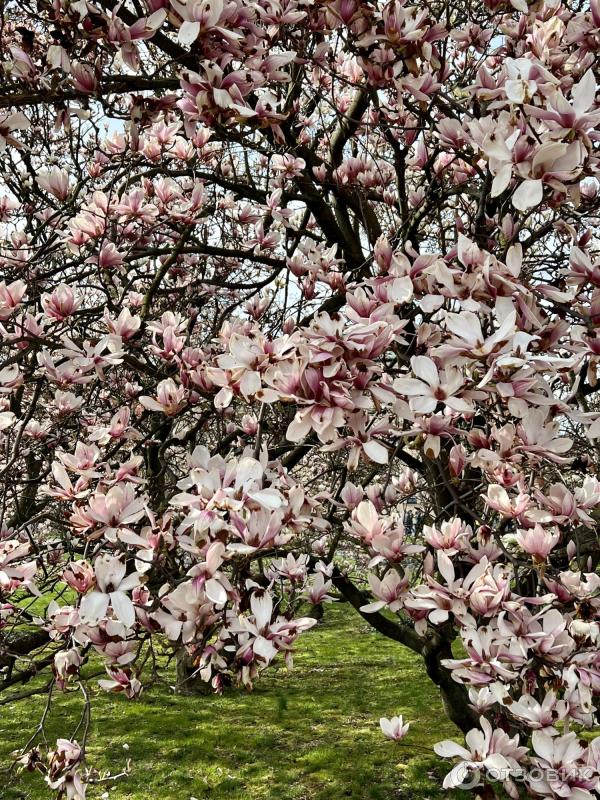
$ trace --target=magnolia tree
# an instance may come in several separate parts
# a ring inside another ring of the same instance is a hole
[[[341,596],[378,630],[420,656],[464,742],[435,746],[449,768],[443,787],[466,786],[483,796],[596,799],[600,789],[600,739],[593,739],[600,682],[599,484],[598,480],[600,315],[600,103],[597,98],[600,1],[411,0],[7,0],[0,24],[0,273],[0,438],[2,478],[0,552],[0,703],[47,693],[44,716],[14,756],[22,766],[39,771],[55,795],[79,800],[100,777],[84,756],[95,687],[132,698],[176,664],[179,690],[251,685],[266,667],[290,659],[295,638],[316,622],[310,607]],[[60,690],[81,691],[82,722],[53,744],[43,737],[45,720]],[[384,734],[397,741],[408,733],[404,719],[381,720]]]

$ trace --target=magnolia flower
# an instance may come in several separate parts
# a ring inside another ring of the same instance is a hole
[[[53,477],[56,482],[55,486],[47,486],[44,490],[45,494],[63,500],[73,500],[80,499],[88,495],[89,491],[88,487],[89,483],[88,479],[84,476],[79,477],[74,486],[64,466],[58,462],[52,463],[52,471]]]
[[[517,427],[517,432],[522,442],[520,450],[552,461],[556,463],[565,463],[569,460],[563,455],[571,449],[573,442],[571,438],[561,435],[560,424],[557,420],[548,421],[548,410],[540,408],[530,408],[524,415],[520,423]]]
[[[469,688],[470,707],[480,715],[486,714],[498,701],[497,693],[492,690],[494,689],[487,686],[478,689],[473,687]]]
[[[1,369],[0,370],[0,393],[11,393],[20,387],[23,383],[23,375],[17,364],[12,364]]]
[[[271,167],[274,171],[282,173],[285,177],[290,178],[296,177],[302,173],[306,166],[306,162],[302,158],[298,158],[288,154],[281,155],[277,154],[271,158]]]
[[[178,38],[181,45],[188,46],[194,42],[201,33],[214,32],[226,38],[234,41],[240,38],[240,34],[231,30],[227,24],[221,26],[217,25],[223,16],[226,24],[229,8],[221,0],[188,0],[184,3],[179,0],[171,0],[172,4],[178,11],[183,20],[179,30]]]
[[[24,296],[27,290],[27,284],[22,280],[18,280],[8,284],[3,280],[0,284],[0,323],[8,320],[14,312],[21,304]]]
[[[526,724],[531,729],[546,729],[551,735],[554,731],[554,724],[566,716],[568,709],[565,701],[558,701],[555,693],[551,691],[545,695],[541,704],[529,694],[523,694],[516,703],[512,698],[503,698],[502,702],[510,714]]]
[[[541,796],[567,798],[571,800],[593,800],[598,779],[592,776],[589,770],[583,770],[585,752],[574,731],[561,736],[555,736],[544,730],[534,730],[532,736],[532,745],[537,757],[532,760],[537,769],[532,769],[527,781],[530,788]]]
[[[19,587],[24,586],[34,593],[39,593],[32,581],[37,571],[37,565],[35,561],[22,561],[23,557],[30,553],[31,547],[29,543],[22,543],[14,539],[0,541],[0,591],[9,594]]]
[[[505,518],[512,519],[521,517],[529,507],[530,503],[530,497],[526,494],[521,493],[514,499],[510,498],[505,488],[497,484],[490,484],[487,490],[487,494],[484,498],[488,506],[502,514]]]
[[[57,739],[56,748],[48,753],[48,768],[45,780],[50,788],[59,790],[59,794],[66,796],[66,800],[85,800],[86,790],[86,785],[81,774],[80,769],[83,753],[81,746],[75,741],[64,739]]]
[[[423,525],[423,532],[425,540],[436,550],[442,550],[449,556],[455,555],[459,552],[465,550],[473,533],[472,529],[464,524],[458,517],[448,521],[442,522],[439,528],[431,526]]]
[[[95,467],[100,455],[100,451],[96,445],[87,445],[79,440],[76,445],[74,454],[70,454],[59,451],[57,453],[57,457],[68,470],[82,476],[90,478],[99,476],[100,472]]]
[[[395,741],[400,741],[407,733],[411,723],[404,723],[402,715],[393,717],[390,719],[384,717],[380,718],[380,728],[386,738]]]
[[[140,584],[137,572],[126,576],[126,564],[116,556],[105,554],[97,558],[94,564],[97,589],[93,590],[82,598],[79,610],[81,622],[95,627],[105,617],[110,605],[118,620],[128,627],[132,627],[135,621],[135,610],[131,600],[126,593]]]
[[[501,317],[499,326],[495,333],[486,338],[483,333],[479,316],[468,311],[462,311],[458,313],[445,313],[446,328],[454,335],[447,343],[437,348],[437,352],[445,358],[463,356],[469,359],[486,359],[499,350],[511,340],[516,332],[516,312],[513,308]]]
[[[332,580],[326,580],[324,574],[321,572],[317,572],[314,576],[312,582],[307,591],[307,598],[310,603],[314,605],[318,605],[325,602],[332,602],[333,598],[328,593],[332,586]]]
[[[250,603],[251,617],[239,617],[240,633],[249,634],[247,640],[242,644],[237,653],[240,658],[251,662],[257,658],[264,664],[269,664],[281,649],[289,648],[290,644],[300,631],[306,630],[315,625],[318,620],[310,618],[302,618],[289,621],[280,616],[272,623],[273,605],[273,598],[268,591],[257,589],[252,595]]]
[[[386,607],[391,611],[395,612],[402,608],[408,589],[408,577],[401,577],[395,569],[390,569],[381,580],[372,573],[369,574],[368,579],[371,591],[377,599],[376,601],[362,606],[359,610],[363,613],[369,614],[374,613]]]
[[[111,680],[104,679],[98,680],[98,685],[106,691],[116,693],[123,692],[127,698],[131,699],[140,695],[142,688],[141,682],[134,676],[129,668],[125,667],[111,666],[107,666],[106,670]]]
[[[74,393],[57,389],[54,395],[54,404],[59,414],[66,415],[74,412],[82,407],[84,400],[82,397],[77,397]]]
[[[111,439],[115,440],[136,438],[140,435],[129,424],[131,412],[127,406],[122,406],[113,416],[107,426],[98,426],[89,436],[90,440],[97,441],[101,444],[107,444]]]
[[[118,485],[112,487],[104,494],[97,492],[90,498],[88,512],[91,519],[102,526],[102,531],[108,540],[113,541],[119,536],[121,530],[140,520],[146,514],[146,505],[143,497],[137,497],[132,484],[125,484],[124,486]]]
[[[394,562],[398,562],[402,560],[407,556],[422,552],[425,548],[421,545],[416,545],[406,544],[404,541],[405,534],[404,527],[401,523],[396,526],[380,534],[374,536],[371,543],[372,550],[377,554],[374,559],[370,563],[370,567],[383,560]]]
[[[62,650],[54,655],[53,670],[59,688],[64,689],[72,678],[78,675],[80,666],[83,662],[83,658],[78,648],[72,648],[68,650]]]
[[[428,414],[434,412],[439,402],[443,402],[449,408],[458,412],[467,412],[472,411],[472,405],[467,401],[456,396],[464,386],[464,377],[457,368],[449,366],[440,371],[433,360],[425,356],[413,356],[411,360],[411,369],[418,378],[397,378],[394,382],[394,388],[397,392],[410,398],[410,408],[414,411],[421,414]]]
[[[127,195],[122,196],[120,202],[115,205],[114,209],[115,213],[120,214],[120,220],[137,219],[144,223],[148,224],[152,223],[159,212],[158,208],[151,203],[146,202],[146,195],[142,189],[134,189]]]
[[[127,307],[122,309],[118,317],[114,319],[109,315],[107,310],[105,310],[104,321],[109,332],[120,337],[124,341],[131,339],[137,332],[141,325],[141,317],[132,315]]]
[[[17,148],[21,147],[20,143],[12,134],[13,131],[24,130],[28,129],[31,123],[23,113],[17,112],[18,113],[0,115],[0,154],[4,151],[7,145]]]
[[[480,720],[481,730],[472,729],[465,735],[467,748],[447,739],[434,745],[435,753],[444,758],[458,757],[460,761],[444,779],[443,788],[448,789],[458,787],[468,778],[471,773],[481,770],[500,770],[507,774],[512,769],[518,768],[518,763],[527,752],[527,748],[518,746],[519,739],[518,735],[511,739],[506,733],[499,728],[492,729],[490,722],[484,716]]]
[[[73,589],[81,594],[85,594],[95,583],[95,575],[94,570],[90,564],[86,561],[81,560],[76,562],[71,562],[63,572],[62,576],[64,581]]]
[[[0,411],[0,431],[6,430],[15,424],[16,420],[16,416],[13,412],[7,411]]]
[[[186,390],[182,385],[178,386],[172,378],[168,378],[159,382],[157,389],[157,399],[145,396],[139,398],[142,405],[149,410],[154,411],[159,411],[168,416],[173,416],[186,406]]]
[[[385,521],[379,517],[375,505],[369,500],[364,500],[357,505],[352,511],[350,523],[345,523],[346,530],[363,540],[366,544],[370,544],[376,536],[380,535],[385,532],[387,526]]]
[[[37,174],[36,179],[39,186],[43,189],[51,193],[60,200],[64,200],[68,197],[70,190],[68,172],[55,166],[50,170],[42,170]]]
[[[303,556],[295,557],[291,552],[284,558],[273,561],[269,571],[269,577],[289,580],[293,583],[304,582],[307,576],[308,556]]]
[[[521,529],[515,538],[516,541],[525,552],[534,557],[534,560],[541,562],[545,561],[552,550],[560,539],[560,532],[551,533],[538,524],[532,529]]]
[[[47,316],[58,321],[64,321],[75,313],[81,305],[82,301],[75,293],[71,287],[61,283],[51,294],[46,294],[42,295],[41,302],[43,308]]]
[[[254,620],[254,624],[252,627],[255,636],[252,642],[252,649],[254,654],[262,658],[268,663],[276,655],[277,651],[269,637],[269,629],[271,621],[273,609],[273,603],[272,596],[267,592],[262,592],[258,591],[253,593],[250,604]]]

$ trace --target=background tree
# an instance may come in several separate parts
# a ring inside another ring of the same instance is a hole
[[[83,699],[81,732],[45,749],[34,735],[22,750],[21,763],[40,770],[58,795],[83,798],[89,778],[85,760],[89,698],[79,668],[96,653],[107,666],[102,688],[134,697],[166,667],[156,648],[166,640],[177,655],[182,690],[202,680],[218,691],[233,681],[249,685],[280,653],[290,662],[293,642],[315,619],[297,615],[337,591],[383,633],[422,656],[452,721],[466,734],[466,747],[441,742],[439,755],[460,760],[443,785],[470,784],[490,798],[498,775],[509,794],[584,800],[599,796],[600,739],[580,744],[577,734],[596,725],[600,672],[597,439],[600,435],[597,390],[600,312],[598,244],[600,106],[596,103],[600,5],[594,2],[423,2],[176,0],[8,0],[1,15],[0,146],[2,150],[0,340],[2,481],[0,561],[0,688],[8,703],[29,694],[28,680],[48,670],[47,694],[79,681]],[[385,735],[400,739],[408,728],[398,719],[383,724]],[[404,531],[406,510],[420,522]]]

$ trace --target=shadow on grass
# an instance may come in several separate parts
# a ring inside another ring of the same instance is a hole
[[[434,742],[458,733],[444,716],[438,694],[418,660],[409,651],[375,633],[346,606],[328,608],[325,622],[300,638],[293,673],[282,670],[261,680],[252,694],[234,690],[222,696],[181,697],[155,686],[133,703],[120,696],[94,692],[92,729],[88,752],[90,764],[119,773],[131,757],[132,767],[128,778],[89,789],[90,800],[108,790],[111,800],[290,800],[437,800],[467,796],[438,790],[446,769],[431,751]],[[11,750],[22,744],[43,708],[44,697],[4,708],[0,721],[0,759],[5,767]],[[47,726],[49,737],[68,734],[75,725],[82,707],[80,694],[58,694]],[[40,776],[23,775],[0,789],[0,800],[40,800],[49,796]],[[386,741],[380,733],[378,719],[400,713],[412,723],[409,735],[401,744]]]

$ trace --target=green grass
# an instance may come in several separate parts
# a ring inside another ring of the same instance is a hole
[[[136,701],[94,690],[91,736],[88,749],[89,760],[96,768],[120,772],[130,756],[131,772],[125,779],[89,788],[90,800],[108,789],[111,800],[269,800],[436,800],[465,795],[440,791],[441,778],[448,769],[431,751],[434,741],[457,736],[457,730],[445,719],[438,694],[417,658],[397,644],[376,634],[347,606],[327,607],[324,622],[300,638],[293,672],[281,670],[262,679],[252,694],[231,690],[223,696],[184,697],[171,694],[167,688],[152,687]],[[7,766],[10,751],[23,742],[44,708],[45,697],[38,697],[0,709],[0,766]],[[81,696],[74,692],[57,694],[47,725],[49,737],[71,732],[81,711]],[[8,780],[0,774],[1,800],[41,800],[48,797],[41,777],[25,774]],[[379,730],[378,718],[401,713],[412,723],[408,737],[399,744],[385,740]]]

